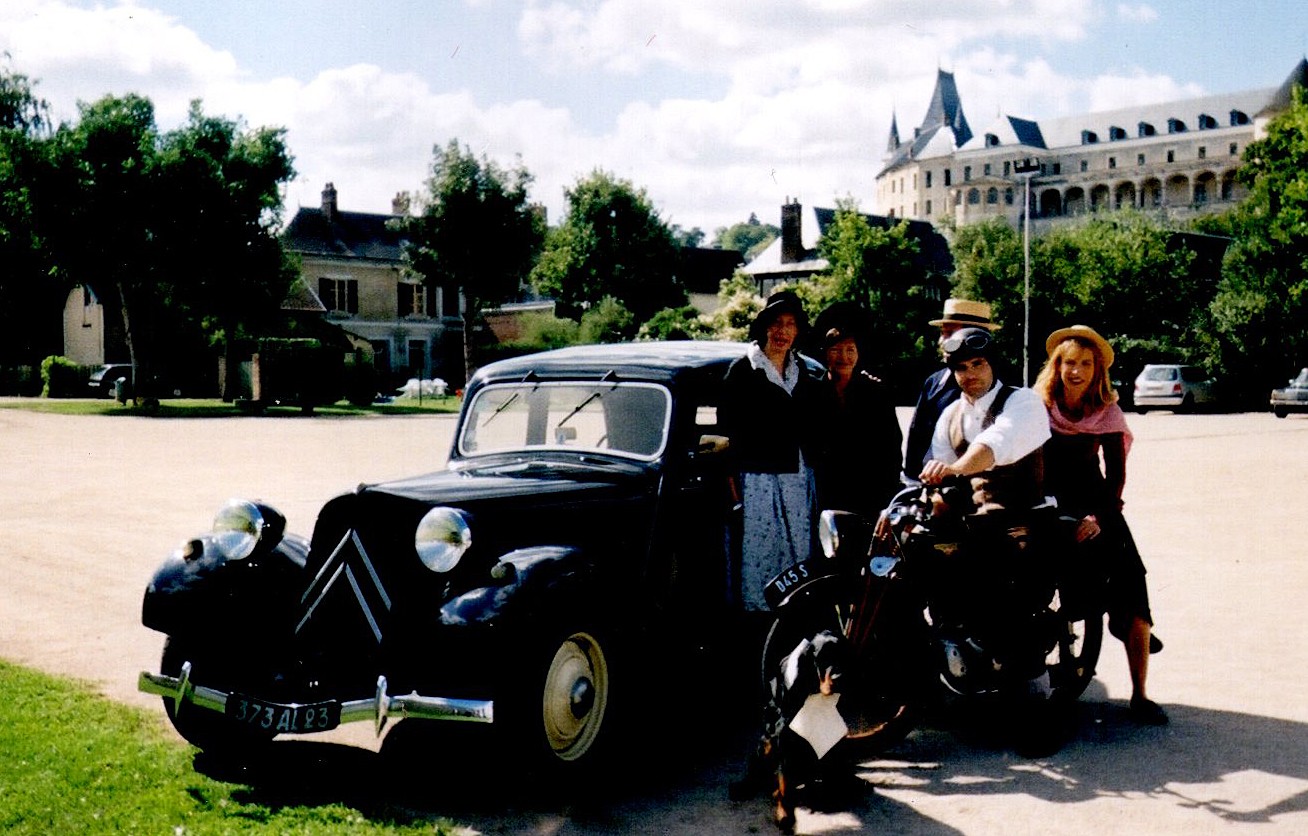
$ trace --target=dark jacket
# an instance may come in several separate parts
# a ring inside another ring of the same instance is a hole
[[[854,511],[873,515],[884,507],[899,487],[900,459],[902,436],[892,399],[881,381],[865,372],[855,372],[846,390],[844,405],[839,402],[833,385],[828,382],[822,391],[819,429],[823,452],[816,468],[819,507]]]
[[[930,453],[931,442],[937,422],[944,410],[960,396],[960,390],[949,368],[942,368],[924,381],[909,427],[903,467],[904,475],[916,481]]]
[[[739,358],[730,365],[725,376],[723,397],[718,416],[719,424],[730,439],[729,456],[737,472],[788,473],[798,472],[800,449],[811,466],[817,461],[820,453],[817,442],[818,407],[824,382],[821,369],[814,361],[800,355],[799,379],[791,395],[770,381],[764,371],[754,368],[747,357]]]

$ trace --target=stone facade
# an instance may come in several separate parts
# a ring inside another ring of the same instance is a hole
[[[1308,81],[1308,61],[1301,61],[1280,87],[1037,121],[1003,115],[974,136],[966,120],[953,75],[939,70],[931,106],[911,139],[901,140],[893,121],[884,169],[877,175],[876,202],[888,216],[937,223],[949,216],[959,225],[1002,215],[1019,227],[1029,181],[1031,218],[1056,219],[1095,211],[1132,208],[1176,218],[1230,207],[1246,194],[1234,177],[1245,147],[1261,135],[1268,120],[1288,106],[1293,85]]]

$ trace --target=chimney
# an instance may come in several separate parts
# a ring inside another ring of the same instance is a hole
[[[392,215],[399,217],[407,216],[410,212],[410,196],[408,192],[404,191],[396,192],[396,194],[392,201]]]
[[[332,222],[336,219],[337,211],[337,193],[332,182],[328,182],[322,192],[322,210],[328,222]]]
[[[801,218],[802,206],[797,200],[793,201],[787,196],[787,201],[781,208],[781,263],[795,263],[804,260],[804,249],[802,241],[802,223]]]

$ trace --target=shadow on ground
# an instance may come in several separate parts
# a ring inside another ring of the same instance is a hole
[[[379,753],[338,744],[277,740],[255,765],[233,766],[196,755],[195,769],[217,779],[246,785],[237,799],[272,807],[346,803],[377,823],[411,823],[448,819],[486,834],[565,833],[699,834],[772,832],[764,800],[730,801],[726,787],[741,774],[752,736],[741,712],[728,708],[716,719],[703,712],[696,721],[679,721],[672,713],[649,723],[645,734],[631,736],[602,771],[552,777],[496,756],[467,728],[403,722],[392,729]],[[837,825],[823,827],[824,832],[950,834],[959,832],[918,812],[899,791],[947,796],[1028,796],[1051,804],[1073,804],[1110,796],[1123,804],[1164,801],[1182,809],[1206,811],[1217,822],[1269,822],[1279,815],[1308,811],[1308,730],[1300,722],[1172,705],[1170,726],[1147,729],[1131,723],[1123,703],[1108,701],[1097,682],[1077,706],[1066,745],[1053,756],[1036,759],[1019,758],[1006,743],[975,724],[920,729],[888,754],[859,762],[860,791],[845,799]],[[1274,788],[1262,793],[1247,790],[1250,784]]]

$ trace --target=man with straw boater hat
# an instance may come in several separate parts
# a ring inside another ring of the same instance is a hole
[[[932,436],[938,419],[946,407],[959,397],[960,390],[950,370],[946,367],[929,376],[922,386],[908,431],[903,471],[906,478],[916,481],[929,454]],[[991,306],[987,303],[957,298],[950,298],[945,301],[942,317],[928,323],[939,328],[938,346],[960,329],[970,327],[983,328],[992,332],[1001,327],[991,320]]]

